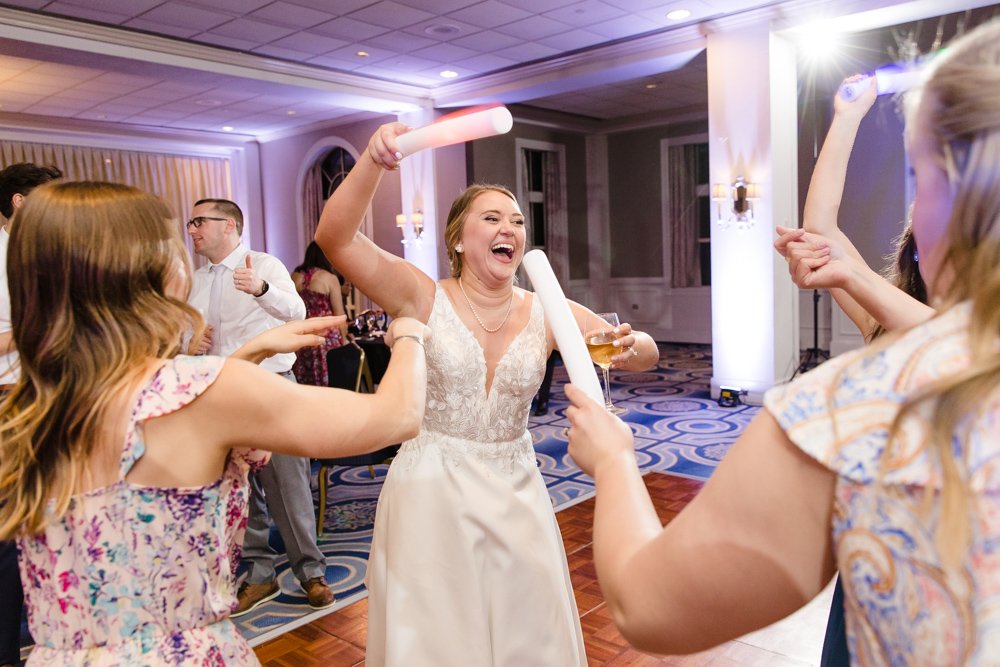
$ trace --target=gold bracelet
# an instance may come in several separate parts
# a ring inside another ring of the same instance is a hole
[[[389,350],[392,350],[397,342],[403,339],[411,339],[415,341],[422,347],[424,347],[424,342],[422,337],[417,335],[411,334],[402,334],[404,335],[394,336],[393,343]]]

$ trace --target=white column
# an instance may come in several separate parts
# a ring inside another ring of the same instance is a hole
[[[739,176],[760,186],[760,198],[752,202],[753,218],[744,222],[730,220],[731,200],[712,207],[712,320],[713,366],[712,395],[717,397],[721,386],[745,391],[744,402],[759,404],[764,390],[789,378],[797,366],[799,351],[798,295],[783,261],[772,248],[775,224],[797,227],[797,113],[795,56],[791,44],[770,32],[769,26],[762,22],[708,35],[707,45],[710,171],[711,182],[731,185]]]
[[[438,246],[443,243],[442,239],[447,212],[438,213],[434,155],[433,149],[426,149],[405,157],[400,163],[401,212],[405,215],[408,221],[412,220],[413,213],[419,210],[422,214],[424,227],[419,239],[414,239],[412,226],[408,224],[406,228],[407,244],[404,248],[404,257],[436,281],[439,277]],[[438,116],[434,110],[427,109],[398,115],[399,121],[416,129],[431,122]]]

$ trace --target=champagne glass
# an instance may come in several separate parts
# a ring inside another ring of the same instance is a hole
[[[614,330],[620,323],[617,313],[598,313],[596,317],[592,319],[586,335],[586,342],[589,354],[594,362],[602,369],[604,382],[605,408],[608,412],[618,415],[626,413],[627,409],[621,408],[613,404],[611,398],[609,371],[613,356],[620,352],[620,348],[614,346],[614,341],[619,337]]]

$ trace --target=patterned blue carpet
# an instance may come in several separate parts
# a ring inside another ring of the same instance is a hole
[[[662,344],[658,369],[645,373],[612,373],[612,401],[629,411],[622,416],[635,432],[638,461],[643,471],[657,471],[697,479],[707,479],[735,440],[759,409],[752,407],[721,408],[708,396],[712,365],[709,345]],[[321,546],[328,559],[327,579],[338,599],[331,609],[311,611],[295,578],[284,564],[278,571],[283,594],[234,622],[254,646],[365,597],[364,579],[377,498],[388,466],[376,466],[373,480],[365,467],[337,468],[330,471],[330,491]],[[567,453],[564,385],[568,379],[561,363],[556,365],[547,415],[529,418],[540,468],[557,511],[594,495],[592,480],[577,467]]]

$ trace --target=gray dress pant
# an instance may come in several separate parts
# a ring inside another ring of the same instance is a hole
[[[253,584],[268,582],[275,578],[275,561],[278,555],[268,542],[270,526],[268,515],[272,518],[284,543],[291,570],[299,581],[303,583],[312,578],[326,576],[326,559],[316,543],[315,511],[310,484],[310,461],[306,458],[275,453],[268,464],[258,472],[250,475],[251,492],[248,525],[245,535],[242,556],[248,567],[247,582]]]

